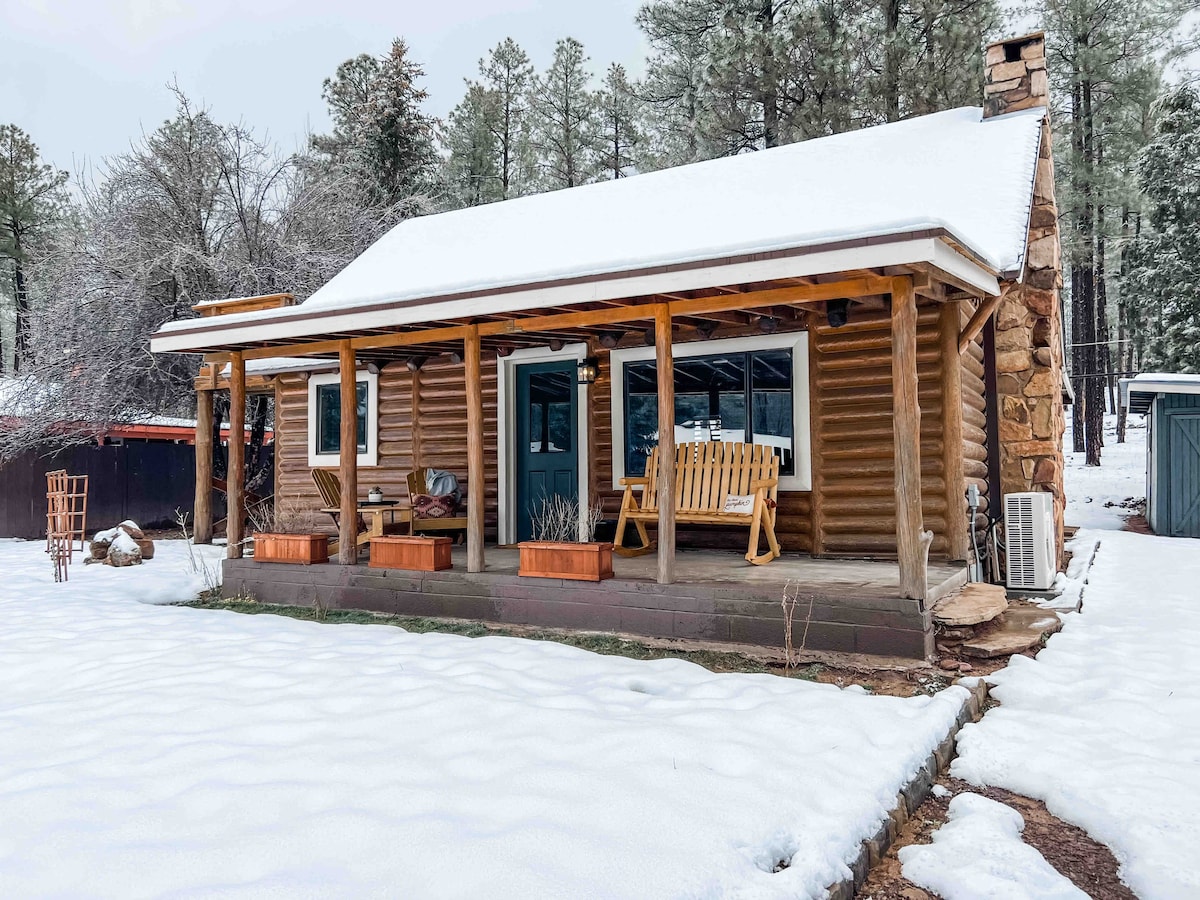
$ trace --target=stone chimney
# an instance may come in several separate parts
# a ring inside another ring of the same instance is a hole
[[[995,42],[987,47],[985,61],[984,118],[1038,106],[1048,107],[1048,83],[1044,32],[1036,33]]]
[[[1061,258],[1055,189],[1044,34],[1038,33],[996,42],[987,47],[984,119],[1034,107],[1045,110],[1035,175],[1024,265],[1020,273],[1007,273],[1001,282],[1002,300],[992,322],[998,420],[998,442],[999,494],[1032,491],[1047,491],[1055,496],[1056,544],[1061,554],[1065,503],[1061,441],[1064,428],[1062,319],[1059,295],[1062,285]],[[1001,515],[998,503],[991,514]]]

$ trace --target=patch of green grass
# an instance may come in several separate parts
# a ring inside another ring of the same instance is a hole
[[[774,665],[737,653],[706,650],[679,650],[654,646],[614,635],[570,633],[532,629],[516,629],[481,623],[393,615],[352,610],[324,610],[307,607],[262,604],[250,599],[217,599],[204,597],[181,606],[198,609],[225,610],[248,614],[270,614],[329,624],[365,624],[397,626],[414,633],[435,632],[469,637],[504,636],[556,642],[601,654],[644,660],[665,659],[682,659],[719,673],[729,672],[771,674],[815,681],[824,668],[819,662],[787,672],[782,665]]]

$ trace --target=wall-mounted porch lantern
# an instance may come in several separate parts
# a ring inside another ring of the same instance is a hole
[[[597,357],[588,357],[581,360],[578,365],[578,383],[582,385],[590,385],[596,382],[599,372],[599,361]]]

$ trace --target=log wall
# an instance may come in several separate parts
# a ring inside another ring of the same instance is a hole
[[[810,332],[810,370],[813,447],[813,553],[831,556],[892,556],[896,555],[890,314],[886,309],[868,313],[855,310],[849,323],[835,330],[818,321]],[[935,532],[931,554],[944,557],[947,547],[945,528],[946,506],[942,458],[938,307],[927,304],[918,307],[917,337],[918,397],[921,410],[921,485],[925,528]]]
[[[981,532],[986,526],[990,503],[988,476],[988,461],[989,449],[987,445],[984,354],[981,336],[973,340],[962,355],[963,437],[964,475],[967,484],[975,484],[979,489],[981,500],[976,529]],[[965,309],[960,316],[964,325],[970,315]]]
[[[866,312],[855,308],[848,325],[832,330],[817,316],[810,329],[810,397],[814,491],[780,493],[776,532],[784,550],[827,556],[894,556],[896,552],[892,429],[890,316],[887,309]],[[378,484],[389,497],[406,497],[405,475],[419,464],[454,471],[465,487],[467,460],[464,367],[446,360],[433,360],[414,373],[395,363],[380,373],[379,467],[360,472],[360,496]],[[943,479],[938,308],[924,301],[918,308],[918,371],[921,412],[923,513],[926,527],[935,533],[932,556],[946,557],[946,493]],[[320,505],[309,471],[307,452],[307,382],[296,376],[281,376],[277,384],[277,494],[281,502],[312,510]],[[621,493],[612,489],[611,370],[606,349],[596,346],[590,351],[600,358],[600,378],[588,389],[590,484],[609,518],[616,519]],[[961,358],[964,406],[963,448],[966,477],[986,487],[982,352],[977,340]],[[489,354],[483,365],[486,465],[486,523],[489,540],[495,540],[498,505],[496,430],[497,379],[495,357]],[[728,531],[719,527],[679,526],[678,542],[681,547],[728,547]],[[748,329],[721,329],[721,338],[759,332]],[[317,515],[313,525],[332,531],[330,519]],[[676,341],[691,338],[690,330],[678,328]],[[621,345],[633,346],[640,334]]]
[[[416,374],[395,363],[379,374],[379,465],[359,470],[359,497],[365,500],[369,489],[379,486],[390,499],[407,497],[407,474],[419,466],[432,466],[456,473],[466,497],[467,445],[463,367],[446,361],[429,361]],[[307,512],[321,507],[308,462],[308,383],[297,375],[279,376],[276,391],[277,502]],[[497,378],[494,357],[484,363],[483,390],[486,447],[495,448]],[[495,453],[485,455],[487,478],[485,488],[488,533],[494,539],[496,524],[497,478]],[[334,533],[331,518],[320,513],[308,516],[313,528]]]

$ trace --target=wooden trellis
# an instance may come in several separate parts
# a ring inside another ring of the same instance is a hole
[[[86,535],[88,475],[69,475],[64,469],[47,472],[47,550],[54,563],[56,581],[67,581],[67,568],[72,560],[76,540],[82,552]]]

